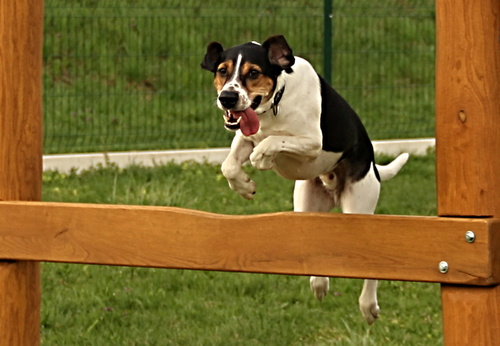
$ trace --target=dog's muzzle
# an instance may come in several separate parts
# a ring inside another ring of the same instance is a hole
[[[235,131],[240,129],[245,136],[249,136],[254,134],[258,131],[260,127],[260,123],[257,115],[254,110],[259,106],[262,99],[262,96],[257,96],[251,106],[246,109],[241,111],[237,111],[230,109],[226,109],[223,115],[225,128],[231,131]],[[233,92],[222,92],[219,98],[221,105],[225,107],[224,103],[229,104],[234,101],[230,99],[235,95],[232,95]],[[221,101],[221,95],[223,98]]]

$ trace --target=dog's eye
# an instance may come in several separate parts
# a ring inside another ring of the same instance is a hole
[[[261,73],[259,70],[253,69],[251,70],[250,70],[247,76],[251,79],[255,79],[259,77]]]
[[[227,74],[227,69],[225,68],[219,68],[218,71],[217,71],[219,75],[224,76]]]

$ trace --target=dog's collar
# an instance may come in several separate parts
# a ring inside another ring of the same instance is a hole
[[[285,85],[283,85],[281,89],[276,92],[274,96],[273,101],[269,109],[266,110],[259,114],[263,114],[271,110],[273,111],[273,115],[276,116],[278,115],[280,109],[279,108],[279,103],[281,100],[285,90]]]
[[[283,85],[283,87],[275,94],[272,106],[271,107],[272,111],[273,109],[273,113],[276,117],[277,113],[278,115],[279,109],[278,105],[281,100],[282,97],[285,90],[285,85]]]

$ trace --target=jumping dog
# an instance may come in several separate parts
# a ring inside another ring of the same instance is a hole
[[[224,124],[227,129],[236,131],[229,154],[223,163],[221,169],[231,188],[247,199],[252,199],[257,186],[240,167],[248,161],[259,170],[273,170],[286,179],[296,180],[293,196],[294,212],[329,212],[335,207],[340,207],[343,213],[373,214],[379,197],[380,183],[395,176],[408,159],[408,154],[402,154],[386,166],[375,165],[373,146],[359,117],[346,101],[317,73],[308,61],[294,55],[285,38],[279,35],[270,37],[264,43],[250,42],[224,50],[223,46],[217,42],[210,43],[200,67],[214,73],[214,84],[217,91],[217,105],[224,113]],[[378,317],[377,280],[365,280],[359,300],[359,307],[366,321],[371,325]],[[320,301],[329,291],[329,279],[325,277],[310,277],[310,288]]]

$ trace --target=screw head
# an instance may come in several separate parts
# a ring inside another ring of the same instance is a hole
[[[472,243],[474,242],[476,237],[474,232],[472,231],[467,231],[465,234],[465,238],[468,243]]]
[[[448,272],[449,268],[449,266],[447,262],[445,261],[441,261],[439,264],[439,271],[444,274]]]

